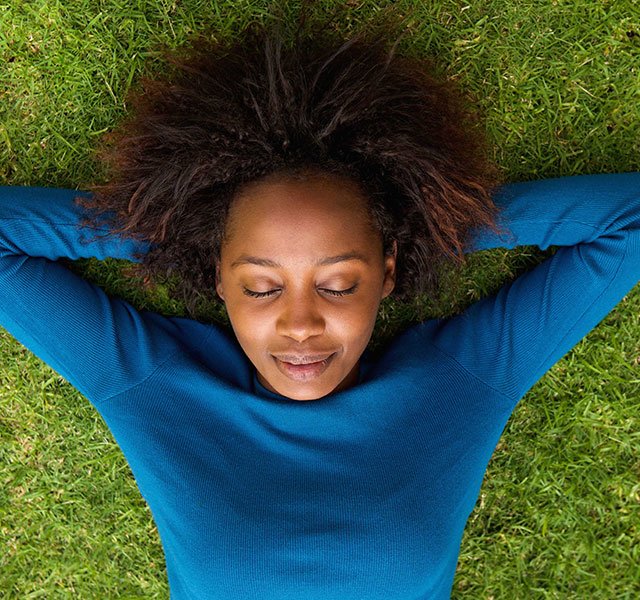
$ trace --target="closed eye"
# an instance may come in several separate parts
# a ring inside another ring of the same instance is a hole
[[[250,290],[246,288],[243,288],[243,293],[248,296],[256,298],[264,298],[274,294],[275,293],[280,290],[272,290],[265,292],[257,292]]]
[[[322,291],[331,295],[338,296],[344,296],[346,295],[353,294],[356,290],[358,286],[357,284],[346,290],[338,290],[322,289]]]

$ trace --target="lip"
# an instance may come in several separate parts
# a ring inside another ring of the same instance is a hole
[[[282,359],[272,355],[277,367],[282,374],[295,381],[308,381],[316,378],[323,374],[329,366],[337,353],[333,353],[323,358],[319,357],[282,356]],[[283,360],[285,358],[292,360],[296,360],[298,364],[294,364]],[[313,360],[316,358],[321,358],[318,360]]]

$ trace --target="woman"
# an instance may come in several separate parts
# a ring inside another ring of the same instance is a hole
[[[489,458],[515,405],[540,377],[606,315],[640,279],[640,173],[586,176],[500,186],[471,116],[451,85],[430,74],[428,63],[400,58],[380,40],[356,36],[343,44],[320,32],[286,47],[275,32],[251,29],[233,46],[200,45],[189,55],[173,58],[177,73],[148,84],[104,156],[113,169],[110,182],[79,196],[71,189],[3,188],[0,198],[0,325],[60,373],[96,406],[125,454],[157,524],[164,549],[172,598],[436,599],[449,597],[464,525],[474,505]],[[552,257],[455,318],[428,320],[409,329],[374,357],[367,349],[381,300],[390,295],[400,298],[436,291],[441,268],[476,250],[519,245],[560,246]],[[191,312],[198,298],[215,290],[227,310],[233,332],[192,319],[138,310],[75,275],[56,259],[123,257],[137,263],[139,273],[158,281],[177,274]]]

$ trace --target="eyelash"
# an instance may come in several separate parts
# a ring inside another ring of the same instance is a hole
[[[244,294],[254,298],[265,298],[271,296],[279,290],[272,290],[265,292],[256,292],[245,288],[242,289]],[[349,295],[354,293],[358,286],[357,284],[352,287],[346,290],[338,290],[340,291],[325,289],[321,290],[333,296],[339,297]]]

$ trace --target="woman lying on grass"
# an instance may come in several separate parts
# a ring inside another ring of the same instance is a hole
[[[500,186],[473,117],[451,84],[434,75],[428,62],[400,57],[384,38],[356,34],[345,43],[327,29],[286,42],[275,29],[251,27],[231,46],[204,41],[170,59],[176,68],[135,96],[130,118],[117,129],[103,155],[111,169],[111,180],[79,195],[76,190],[4,187],[0,197],[0,324],[75,386],[100,412],[126,456],[156,522],[163,545],[172,599],[444,599],[450,596],[463,529],[474,506],[489,458],[516,404],[544,373],[605,317],[640,279],[640,173],[580,176]],[[465,252],[520,245],[559,246],[556,254],[457,316],[416,323],[375,355],[367,350],[382,298],[435,293],[444,266],[463,264]],[[58,258],[124,258],[136,263],[137,273],[159,283],[177,275],[190,312],[198,299],[218,293],[234,329],[136,309],[69,271]]]

